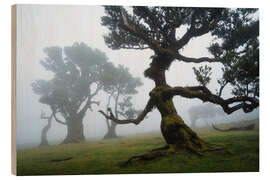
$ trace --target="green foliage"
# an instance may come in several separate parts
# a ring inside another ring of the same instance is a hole
[[[259,97],[259,21],[254,14],[258,9],[234,9],[236,10],[229,11],[224,19],[223,23],[218,24],[216,29],[211,34],[216,37],[220,40],[215,42],[209,47],[209,52],[214,55],[214,57],[222,60],[224,67],[222,68],[223,72],[223,77],[218,82],[221,86],[226,83],[230,83],[233,87],[232,94],[236,96],[244,96]]]
[[[208,84],[209,84],[209,83],[211,79],[212,69],[210,66],[204,65],[206,66],[200,66],[197,70],[194,66],[193,69],[194,73],[196,77],[196,79],[199,83],[200,85],[205,86]]]
[[[224,151],[208,152],[202,157],[198,157],[186,152],[174,155],[164,157],[151,161],[141,162],[137,162],[127,168],[119,167],[119,163],[125,161],[133,155],[138,155],[163,146],[165,143],[161,135],[156,133],[127,137],[116,139],[93,142],[85,142],[78,144],[67,144],[41,148],[37,148],[26,150],[18,150],[17,155],[17,164],[18,175],[72,174],[105,174],[134,173],[172,173],[219,172],[246,172],[250,171],[255,172],[259,171],[259,135],[258,131],[234,132],[225,133],[207,129],[198,130],[198,134],[208,142],[224,146],[229,150]],[[72,160],[52,163],[51,160],[56,159],[66,158],[72,156]]]
[[[104,36],[105,41],[108,46],[113,49],[142,49],[150,47],[146,40],[149,38],[157,41],[163,47],[173,47],[176,39],[175,32],[176,28],[186,25],[193,26],[195,30],[203,30],[207,28],[214,18],[218,17],[222,14],[223,8],[201,8],[179,7],[156,7],[132,6],[132,13],[128,13],[128,12],[124,7],[118,6],[105,6],[105,10],[106,16],[102,16],[102,25],[106,26],[110,31],[108,35]],[[123,25],[131,25],[134,29],[139,28],[144,37],[138,33],[130,33]],[[196,36],[196,32],[194,30],[193,34]]]

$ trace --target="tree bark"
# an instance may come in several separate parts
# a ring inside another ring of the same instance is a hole
[[[64,144],[71,143],[78,143],[85,140],[85,137],[83,131],[83,125],[82,118],[74,116],[75,117],[69,118],[67,120],[67,135],[62,143]]]

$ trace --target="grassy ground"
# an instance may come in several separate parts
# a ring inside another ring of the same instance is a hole
[[[165,145],[165,142],[159,133],[153,133],[110,140],[106,140],[93,142],[85,142],[78,144],[69,144],[23,150],[18,150],[17,155],[17,175],[41,175],[64,174],[105,174],[136,173],[168,173],[215,172],[234,172],[259,171],[259,135],[258,128],[252,131],[218,132],[208,128],[202,128],[196,130],[200,136],[208,142],[224,146],[228,149],[225,151],[207,152],[203,157],[199,157],[193,154],[187,153],[163,157],[147,162],[136,162],[132,165],[128,167],[119,167],[119,163],[124,161],[133,155],[137,155]],[[65,161],[53,162],[51,160],[73,158]]]

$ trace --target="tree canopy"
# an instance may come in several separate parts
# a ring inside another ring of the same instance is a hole
[[[135,7],[105,6],[105,10],[106,16],[102,16],[102,24],[110,30],[109,34],[104,37],[107,45],[113,49],[152,49],[154,52],[150,66],[145,72],[145,76],[154,80],[157,86],[166,84],[165,72],[170,66],[172,62],[176,60],[189,63],[218,62],[224,65],[223,70],[224,74],[222,78],[218,81],[221,86],[218,96],[212,94],[210,90],[206,88],[204,83],[196,87],[176,87],[171,89],[168,93],[172,96],[178,95],[189,98],[195,98],[221,105],[226,113],[231,113],[239,109],[249,112],[258,107],[259,68],[259,46],[258,42],[259,28],[259,21],[256,17],[256,13],[258,9],[246,8],[231,9],[225,8],[201,8],[179,7]],[[193,39],[209,33],[216,39],[209,43],[209,52],[213,55],[208,57],[187,57],[181,54],[183,48]],[[226,100],[221,97],[222,90],[229,82],[234,88],[232,93],[237,97],[230,98]],[[180,37],[177,30],[184,27],[185,31]],[[241,103],[236,106],[229,106],[235,103]],[[250,96],[252,90],[256,95]]]
[[[108,62],[105,54],[97,49],[93,49],[83,43],[75,43],[71,46],[67,46],[63,48],[55,46],[56,47],[49,47],[44,49],[44,53],[47,55],[45,59],[41,61],[41,65],[48,71],[53,72],[53,78],[49,80],[36,80],[32,85],[33,91],[40,96],[39,101],[44,104],[49,105],[53,113],[53,115],[56,121],[69,127],[74,126],[74,122],[78,122],[82,120],[87,110],[90,109],[92,104],[99,104],[99,102],[92,99],[101,91],[102,86],[99,80],[99,76],[102,70],[103,65]],[[65,120],[65,122],[58,119],[56,113],[60,113]],[[79,129],[82,130],[81,124]]]

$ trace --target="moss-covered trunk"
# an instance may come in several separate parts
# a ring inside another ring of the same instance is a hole
[[[161,131],[164,138],[170,149],[171,150],[177,150],[184,149],[199,153],[204,150],[206,143],[198,137],[196,133],[190,128],[186,125],[182,118],[178,115],[173,102],[172,97],[166,94],[166,90],[171,87],[169,87],[166,82],[165,71],[170,65],[173,60],[174,59],[169,57],[160,55],[154,58],[150,66],[145,72],[145,76],[155,81],[156,86],[150,93],[151,98],[154,99],[155,105],[159,111],[161,115],[162,119],[161,124]]]
[[[186,125],[182,118],[178,115],[171,97],[166,96],[165,92],[166,88],[170,88],[166,85],[164,86],[158,86],[152,90],[150,94],[152,98],[156,99],[155,100],[155,103],[157,108],[161,114],[162,119],[161,122],[161,131],[164,138],[170,149],[170,150],[175,151],[183,150],[184,149],[189,150],[193,152],[199,153],[203,151],[206,147],[206,143],[198,137],[196,133],[190,128]]]

